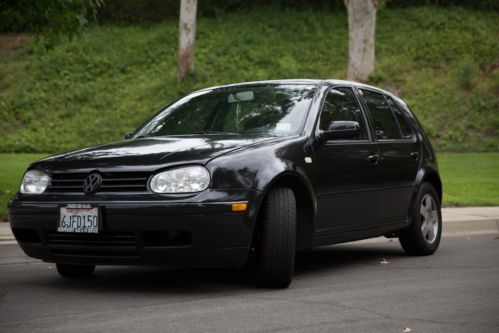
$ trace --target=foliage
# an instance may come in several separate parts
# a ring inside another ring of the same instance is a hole
[[[106,0],[103,8],[99,10],[98,17],[101,22],[118,23],[137,23],[162,21],[167,17],[173,18],[178,17],[180,0]],[[203,17],[216,17],[225,13],[234,12],[247,12],[260,8],[270,6],[276,10],[306,10],[335,11],[344,10],[343,0],[263,0],[203,0],[198,2],[198,16]],[[446,7],[459,6],[488,10],[499,11],[499,1],[495,0],[378,0],[379,5],[379,9],[386,8],[399,8],[429,5]]]
[[[178,38],[178,22],[176,17],[157,24],[123,27],[110,25],[92,28],[78,40],[61,42],[48,52],[43,52],[32,42],[16,53],[0,56],[0,152],[57,152],[120,139],[148,118],[163,105],[193,90],[213,85],[244,81],[286,78],[344,78],[347,63],[348,41],[346,12],[327,12],[266,9],[242,13],[221,14],[218,18],[199,18],[196,51],[196,73],[191,75],[180,85],[176,79],[176,69]],[[431,7],[385,9],[378,13],[376,48],[376,71],[373,77],[374,84],[395,92],[405,99],[423,124],[438,149],[451,150],[499,150],[499,71],[498,14],[459,8],[443,9]],[[465,74],[468,61],[473,68],[471,77]]]
[[[137,23],[162,21],[166,18],[173,18],[178,17],[180,0],[106,0],[104,5],[98,14],[99,21],[111,23]],[[245,0],[203,0],[198,2],[198,17],[217,17],[225,13],[236,12],[245,12],[255,10],[264,6],[279,10],[293,9],[298,10],[316,10],[331,11],[343,8],[343,0],[321,0],[317,1],[303,0],[253,0],[249,1]]]
[[[496,0],[386,0],[389,6],[398,7],[418,6],[425,5],[435,5],[444,7],[455,6],[461,6],[471,8],[483,9],[490,10],[499,10],[499,2]]]
[[[438,158],[444,191],[444,206],[499,206],[499,153],[439,153]],[[18,190],[22,176],[29,164],[43,157],[43,154],[0,154],[0,220],[7,218],[7,202]]]
[[[47,45],[53,43],[55,38],[61,35],[72,37],[81,33],[88,23],[88,18],[95,18],[97,10],[102,4],[104,0],[2,0],[0,3],[0,31],[26,31],[40,33]]]
[[[459,65],[458,70],[458,82],[461,88],[468,89],[469,89],[473,86],[474,82],[475,79],[479,72],[479,69],[476,63],[468,59],[466,59]]]

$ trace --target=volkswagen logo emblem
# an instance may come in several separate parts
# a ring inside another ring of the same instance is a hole
[[[102,181],[102,177],[97,173],[93,173],[86,177],[83,183],[83,191],[88,194],[92,194],[98,191],[100,188]]]

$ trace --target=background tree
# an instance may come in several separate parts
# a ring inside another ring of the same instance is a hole
[[[375,37],[376,15],[378,7],[378,0],[344,0],[348,13],[349,43],[349,53],[347,73],[347,79],[355,81],[367,82],[371,73],[375,70]]]
[[[187,71],[194,71],[194,50],[196,26],[197,0],[181,0],[180,8],[179,31],[179,43],[178,66],[177,78],[180,81],[184,79]]]
[[[0,31],[7,31],[11,32],[20,31],[25,31],[37,33],[43,40],[46,46],[50,45],[56,38],[62,35],[67,36],[71,38],[82,33],[84,29],[88,24],[90,19],[95,19],[97,11],[103,4],[103,0],[39,0],[35,1],[31,0],[2,0],[0,3]]]

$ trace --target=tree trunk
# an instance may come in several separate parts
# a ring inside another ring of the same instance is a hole
[[[187,72],[188,71],[194,71],[194,48],[195,42],[196,22],[197,0],[181,0],[179,26],[179,46],[178,65],[177,78],[179,81],[183,80]]]
[[[378,0],[344,0],[348,13],[349,43],[349,56],[347,74],[347,79],[355,81],[367,82],[371,73],[375,70],[375,35],[376,13],[378,5]]]

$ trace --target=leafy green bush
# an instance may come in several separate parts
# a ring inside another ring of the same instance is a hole
[[[161,21],[166,18],[177,17],[179,12],[179,6],[180,0],[106,0],[104,6],[99,10],[98,17],[101,22],[116,23],[132,23],[155,22]],[[343,0],[274,0],[270,1],[266,0],[200,0],[198,3],[198,17],[217,17],[224,13],[239,12],[247,12],[253,10],[271,6],[276,10],[306,10],[333,11],[344,10]],[[479,9],[499,11],[499,1],[495,0],[379,0],[380,5],[386,8],[398,8],[430,5],[446,7],[460,6]]]
[[[466,89],[470,89],[472,86],[477,75],[479,71],[478,67],[474,62],[469,60],[466,60],[462,62],[458,68],[458,78],[459,86],[462,88]]]
[[[56,38],[61,35],[72,37],[82,33],[83,29],[87,26],[89,19],[95,19],[97,10],[102,4],[102,0],[55,0],[43,1],[21,0],[2,0],[0,3],[0,31],[5,31],[9,32],[18,31],[27,31],[39,33],[43,37],[43,41],[46,46],[53,43]]]

